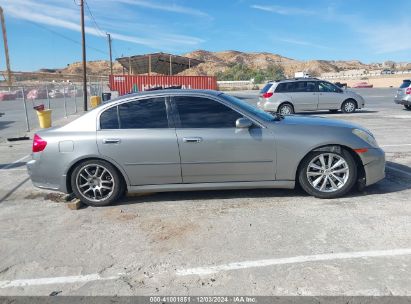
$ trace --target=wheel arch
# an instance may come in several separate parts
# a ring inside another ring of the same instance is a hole
[[[351,148],[347,146],[338,144],[328,144],[326,145],[319,146],[317,147],[312,149],[305,154],[300,160],[295,173],[295,181],[298,185],[299,181],[298,180],[299,171],[300,172],[303,161],[310,153],[319,151],[330,152],[337,152],[341,151],[341,149],[348,151],[353,158],[357,166],[357,180],[360,181],[364,179],[364,181],[366,176],[365,174],[364,165],[361,159],[357,153]]]
[[[73,172],[78,165],[83,162],[91,160],[99,160],[108,162],[110,164],[116,169],[126,188],[129,186],[129,180],[127,175],[117,163],[110,159],[105,158],[100,156],[88,156],[76,160],[70,165],[68,170],[67,170],[65,183],[66,183],[67,194],[68,193],[72,193],[73,191],[71,184],[71,177]]]
[[[277,112],[278,110],[281,106],[285,104],[289,104],[293,109],[293,110],[295,114],[295,108],[294,104],[290,101],[286,100],[282,101],[281,101],[278,106],[277,108]]]
[[[358,108],[358,104],[357,100],[352,97],[347,97],[349,98],[344,99],[340,106],[340,109],[342,109],[343,104],[347,101],[352,100],[355,104],[357,110]]]

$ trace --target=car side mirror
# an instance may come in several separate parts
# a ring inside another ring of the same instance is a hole
[[[253,122],[247,118],[243,118],[245,117],[241,118],[240,118],[236,120],[236,128],[250,128],[253,124]]]

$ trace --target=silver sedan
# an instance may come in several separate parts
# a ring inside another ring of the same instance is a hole
[[[359,126],[336,120],[313,117],[271,115],[227,94],[214,91],[180,90],[163,90],[130,95],[108,102],[90,111],[74,121],[62,127],[40,131],[34,136],[32,159],[27,165],[32,182],[38,187],[74,194],[86,204],[94,206],[102,206],[114,202],[126,192],[147,192],[252,188],[294,188],[297,182],[308,193],[319,198],[335,198],[346,194],[358,183],[364,186],[372,184],[384,178],[385,160],[384,154],[369,131]]]

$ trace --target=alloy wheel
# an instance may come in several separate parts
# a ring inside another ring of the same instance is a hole
[[[350,172],[348,164],[346,160],[342,156],[332,153],[323,153],[318,155],[311,160],[307,167],[306,174],[308,180],[311,186],[315,189],[321,192],[334,192],[340,189],[347,183],[349,176]]]
[[[289,115],[293,113],[293,111],[290,105],[283,105],[282,107],[281,105],[280,111],[279,111],[281,115]]]
[[[345,112],[349,113],[354,112],[356,107],[354,103],[350,101],[349,101],[344,104],[344,108]]]
[[[112,173],[108,169],[101,165],[93,164],[88,164],[80,169],[77,175],[76,180],[76,185],[80,194],[89,200],[95,202],[99,202],[104,200],[110,197],[113,193],[115,185],[114,179]]]

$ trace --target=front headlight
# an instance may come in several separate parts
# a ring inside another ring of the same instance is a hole
[[[354,134],[363,140],[371,146],[375,148],[377,148],[379,147],[377,142],[372,134],[362,130],[358,129],[353,129],[352,132]]]

